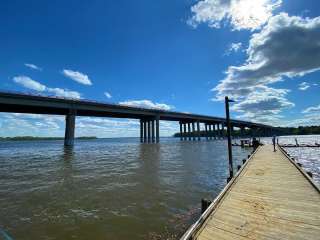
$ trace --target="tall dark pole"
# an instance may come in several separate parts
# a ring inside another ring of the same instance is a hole
[[[232,102],[232,100],[229,100],[227,96],[225,98],[225,103],[226,117],[227,129],[228,147],[229,166],[229,175],[230,173],[229,179],[233,178],[233,167],[232,154],[232,150],[231,133],[231,125],[230,121],[229,106],[229,102]]]

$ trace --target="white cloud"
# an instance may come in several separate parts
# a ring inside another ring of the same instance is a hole
[[[46,90],[46,86],[34,80],[27,76],[17,76],[13,78],[13,81],[21,85],[26,88],[33,90],[42,92]]]
[[[119,104],[129,106],[145,108],[157,109],[164,110],[169,110],[173,109],[173,106],[167,105],[168,104],[158,103],[153,103],[152,101],[148,100],[131,100],[127,101],[119,102]]]
[[[0,121],[3,127],[1,134],[1,136],[63,136],[64,130],[64,116],[47,115],[33,114],[9,113],[0,113]]]
[[[319,45],[320,33],[320,17],[311,19],[304,19],[300,17],[290,17],[283,12],[282,14],[272,17],[266,26],[258,33],[252,35],[247,51],[248,57],[246,62],[241,66],[230,66],[227,71],[227,76],[214,90],[218,91],[217,97],[221,98],[226,95],[230,95],[234,97],[241,97],[244,93],[249,94],[255,86],[270,84],[281,80],[285,77],[291,78],[297,76],[302,76],[306,74],[320,69],[320,49]]]
[[[291,108],[295,106],[293,103],[286,99],[286,95],[288,94],[289,90],[285,89],[276,89],[264,86],[258,86],[255,91],[250,94],[247,98],[239,102],[237,102],[230,108],[233,110],[243,114],[238,117],[252,121],[253,120],[258,122],[271,123],[277,122],[281,116],[279,115],[283,110]]]
[[[306,82],[303,82],[299,84],[299,90],[304,91],[308,89],[309,87],[310,89],[310,84]]]
[[[229,55],[233,52],[238,52],[242,47],[242,43],[240,42],[236,43],[231,43],[229,46],[229,47],[226,52],[226,55]]]
[[[108,118],[88,117],[77,117],[76,127],[76,131],[79,135],[84,136],[92,136],[92,135],[100,137],[135,137],[139,136],[140,127],[140,123],[138,120],[130,119],[112,119]],[[179,128],[178,122],[160,121],[160,136],[164,137],[165,136],[172,136]]]
[[[258,29],[265,24],[268,20],[273,15],[273,11],[281,5],[282,0],[201,0],[191,7],[191,11],[193,15],[188,21],[188,24],[195,27],[199,24],[204,23],[208,23],[209,26],[213,28],[219,28],[223,22],[229,22],[234,30],[248,29],[253,30]]]
[[[108,92],[104,92],[104,94],[108,99],[112,98],[112,95]]]
[[[309,107],[305,109],[302,113],[319,113],[320,115],[320,105],[317,106]]]
[[[35,70],[42,71],[42,68],[41,68],[34,64],[29,63],[25,63],[24,65],[29,68]]]
[[[313,107],[312,106],[310,112],[305,110],[305,111],[302,112],[305,113],[302,117],[303,118],[299,118],[288,121],[284,121],[282,124],[282,126],[294,127],[301,126],[319,126],[320,124],[320,105],[319,105],[312,110]]]
[[[66,69],[65,68],[62,72],[64,76],[65,76],[81,84],[88,85],[92,85],[92,83],[88,76],[89,75],[84,74],[80,72]]]
[[[75,91],[71,91],[66,89],[56,88],[47,88],[47,91],[54,94],[56,96],[62,97],[65,98],[80,99],[81,97],[80,93]]]
[[[252,35],[247,52],[248,57],[245,63],[240,66],[230,66],[226,72],[226,77],[212,90],[216,92],[215,100],[223,100],[225,95],[235,99],[239,102],[238,107],[234,110],[246,112],[242,117],[247,117],[254,118],[261,122],[266,118],[279,119],[281,111],[294,106],[291,102],[286,99],[287,90],[270,88],[269,85],[276,82],[302,76],[320,69],[320,47],[319,43],[320,35],[320,17],[311,19],[294,16],[290,17],[285,12],[271,18],[266,26],[259,32]]]
[[[2,130],[0,136],[57,136],[63,137],[65,128],[65,117],[63,116],[36,114],[6,113],[0,113],[0,125],[2,126]],[[134,119],[98,118],[100,117],[76,117],[76,136],[86,136],[109,137],[138,137],[140,129],[139,121]],[[176,122],[160,121],[160,136],[172,136],[179,128],[178,123]]]
[[[80,93],[79,93],[75,91],[71,91],[66,89],[56,88],[51,88],[44,85],[34,80],[27,76],[17,76],[13,78],[13,81],[20,85],[21,85],[26,88],[29,89],[40,92],[43,92],[52,93],[56,96],[68,98],[78,99],[81,97]]]

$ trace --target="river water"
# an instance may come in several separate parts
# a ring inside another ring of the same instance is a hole
[[[142,239],[174,239],[181,235],[192,222],[200,216],[200,198],[213,198],[224,188],[228,176],[226,142],[221,140],[194,142],[181,142],[177,139],[163,137],[160,144],[140,144],[136,138],[117,139],[77,140],[73,149],[63,147],[63,141],[42,141],[0,142],[0,228],[5,231],[14,239],[99,239],[131,240]],[[253,150],[233,147],[234,167]],[[320,170],[319,164],[313,168]]]
[[[320,188],[320,147],[313,148],[307,147],[300,147],[296,148],[286,148],[286,151],[293,157],[300,162],[305,170],[313,173],[313,178],[314,180],[318,185]],[[315,135],[311,136],[289,136],[281,137],[279,138],[280,144],[295,144],[295,138],[297,139],[299,144],[308,144],[313,145],[316,143],[320,144],[320,135]]]

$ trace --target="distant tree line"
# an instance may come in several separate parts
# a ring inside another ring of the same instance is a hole
[[[277,133],[279,133],[276,135],[313,135],[320,134],[320,126],[300,126],[296,128],[292,127],[280,127],[276,128]]]
[[[262,129],[245,129],[242,133],[239,128],[232,131],[232,136],[241,137],[239,136],[244,137],[261,136],[261,137],[265,136],[278,135],[276,136],[293,135],[311,135],[320,134],[320,126],[300,126],[295,128],[293,127],[278,127],[274,128],[272,132],[270,131],[266,131]],[[204,131],[200,131],[200,136],[203,137],[210,137],[219,136],[218,132],[208,131],[207,133]],[[193,136],[197,137],[198,132],[189,132],[191,133],[185,132],[187,133],[182,133],[182,137],[193,137]],[[179,132],[172,135],[175,137],[181,137],[181,134]],[[222,130],[222,136],[225,137],[227,133],[226,134],[226,130]]]

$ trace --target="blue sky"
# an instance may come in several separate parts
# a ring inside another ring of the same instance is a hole
[[[1,28],[0,87],[1,91],[15,91],[78,98],[133,105],[218,116],[224,116],[224,112],[222,99],[226,94],[237,100],[232,109],[232,117],[284,126],[312,125],[320,123],[320,24],[320,3],[315,0],[256,0],[211,0],[193,1],[189,0],[135,1],[123,0],[111,1],[23,1],[5,0],[0,2],[0,16]],[[1,136],[29,135],[50,136],[63,136],[64,122],[62,117],[2,113],[0,116]],[[138,132],[138,122],[114,119],[77,118],[77,135],[95,135],[104,137],[125,136],[136,136]],[[162,135],[170,135],[178,129],[175,123],[162,122],[161,127]]]

